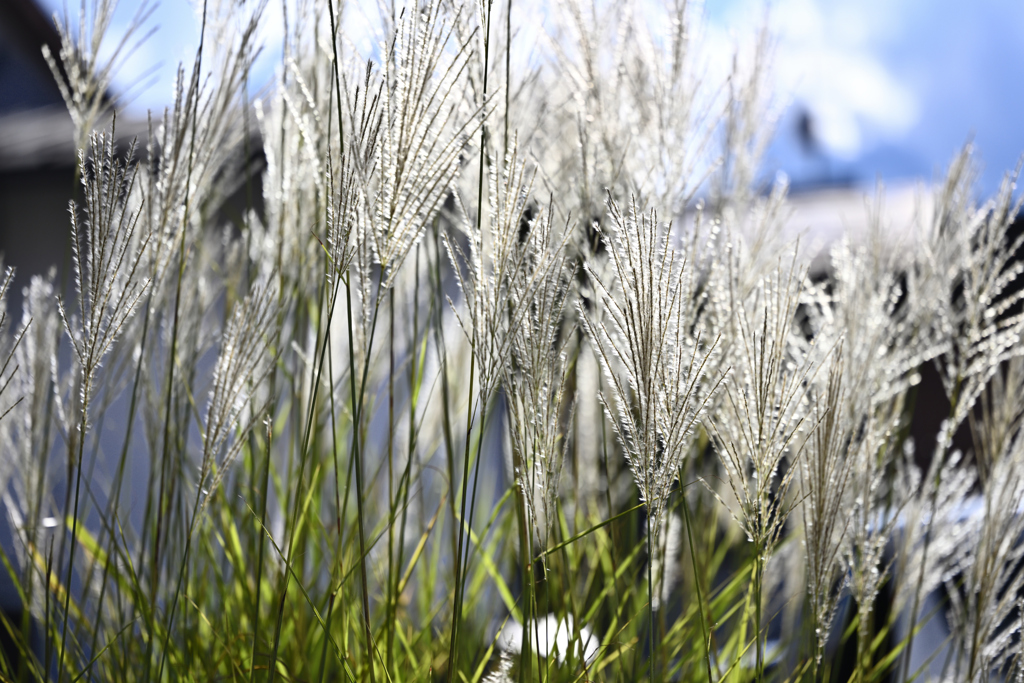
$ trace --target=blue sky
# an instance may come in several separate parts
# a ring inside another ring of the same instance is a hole
[[[788,105],[779,123],[777,140],[768,151],[766,172],[784,169],[797,185],[845,178],[871,186],[877,177],[890,182],[917,178],[936,180],[955,153],[968,139],[974,142],[983,165],[979,189],[984,195],[995,191],[1005,171],[1015,166],[1024,148],[1024,1],[1014,0],[772,0],[770,22],[777,37],[772,82],[778,103]],[[198,38],[196,10],[188,0],[162,0],[149,23],[158,27],[156,38],[143,45],[119,76],[119,86],[135,83],[156,64],[151,86],[137,94],[130,107],[136,113],[165,106],[170,100],[176,63],[191,60]],[[732,44],[749,36],[764,13],[762,0],[706,0],[706,36],[715,52],[725,58]],[[281,27],[279,2],[270,2],[264,37],[268,48],[257,68],[256,81],[269,82],[278,61]],[[804,152],[796,132],[799,112],[807,112],[819,146],[815,155]],[[137,0],[122,0],[113,28],[115,35],[125,29],[138,4]],[[60,10],[63,0],[41,0],[48,11]]]
[[[779,138],[770,151],[768,163],[783,167],[796,181],[845,176],[872,185],[877,177],[890,181],[919,177],[931,181],[940,175],[961,145],[972,139],[983,163],[979,191],[987,194],[995,191],[1006,170],[1013,168],[1024,149],[1024,2],[1009,0],[777,0],[772,3],[771,22],[778,38],[775,59],[776,89],[792,106],[780,122]],[[707,2],[709,28],[728,26],[733,35],[749,29],[762,4],[753,0]],[[808,111],[822,149],[817,158],[802,153],[796,133],[797,111]]]

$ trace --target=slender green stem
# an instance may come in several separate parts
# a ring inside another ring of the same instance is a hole
[[[188,561],[192,545],[192,540],[199,514],[199,506],[203,496],[200,481],[200,488],[196,492],[187,534],[185,538],[185,546],[180,563],[175,590],[171,602],[160,657],[156,679],[158,681],[162,680],[162,671],[167,660],[173,623],[176,613],[176,609],[182,588],[188,582]]]

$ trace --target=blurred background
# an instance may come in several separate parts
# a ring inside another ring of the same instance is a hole
[[[774,75],[775,92],[789,102],[765,164],[784,169],[795,185],[844,182],[872,186],[877,178],[889,182],[920,178],[931,181],[940,177],[958,149],[972,140],[984,165],[977,190],[983,195],[994,194],[1005,172],[1015,167],[1024,149],[1024,128],[1021,124],[1024,77],[1024,3],[1007,0],[979,0],[969,3],[946,0],[778,0],[771,5],[769,23],[776,36]],[[711,0],[705,4],[710,30],[722,39],[750,30],[763,12],[757,0]]]
[[[794,200],[794,227],[832,235],[863,220],[865,192],[872,193],[878,180],[887,184],[886,203],[895,224],[912,209],[913,184],[937,182],[958,149],[971,140],[983,165],[977,188],[980,197],[995,193],[1006,171],[1014,167],[1024,149],[1024,127],[1020,124],[1024,98],[1024,3],[1004,0],[774,0],[766,9],[763,0],[710,0],[703,5],[703,41],[711,72],[728,68],[737,44],[748,43],[766,21],[774,37],[770,76],[775,133],[761,168],[765,184],[786,175]],[[0,0],[0,252],[24,274],[40,272],[54,261],[54,240],[66,233],[66,210],[74,164],[71,126],[54,79],[40,54],[45,43],[55,55],[60,49],[53,18],[75,25],[80,3],[61,0]],[[171,103],[178,63],[191,64],[198,41],[200,14],[190,0],[164,0],[158,4],[121,0],[112,22],[110,35],[118,39],[142,13],[146,28],[125,46],[132,52],[115,76],[110,96],[120,104],[119,136],[126,142],[144,130],[147,110],[160,111]],[[279,63],[288,12],[274,0],[262,25],[264,49],[249,83],[254,98],[269,87]],[[367,0],[347,5],[345,21],[369,22],[377,3]]]
[[[711,76],[727,70],[737,46],[747,45],[766,22],[773,37],[769,82],[774,136],[762,163],[763,184],[787,177],[793,199],[793,228],[829,237],[864,223],[864,194],[872,194],[878,181],[885,182],[888,223],[897,226],[912,213],[916,188],[938,181],[958,149],[972,141],[982,164],[977,189],[980,198],[994,194],[1006,172],[1015,167],[1024,148],[1024,127],[1020,123],[1024,100],[1024,3],[1004,0],[776,0],[765,6],[764,0],[708,0],[699,11],[703,14],[702,42]],[[0,252],[24,274],[41,272],[56,259],[54,245],[63,243],[75,156],[69,123],[56,82],[40,53],[43,44],[60,51],[54,19],[76,26],[79,3],[60,0],[0,0]],[[188,0],[165,0],[159,3],[121,0],[111,24],[109,48],[142,16],[146,27],[124,46],[131,53],[115,76],[109,97],[118,103],[121,148],[136,134],[144,134],[147,110],[161,111],[171,103],[178,63],[191,64],[199,35],[200,9]],[[281,47],[291,0],[269,3],[262,26],[264,50],[253,71],[249,87],[253,98],[268,90],[281,59]],[[346,22],[372,22],[377,3],[367,0],[346,5]]]
[[[1005,170],[1013,167],[1024,150],[1024,127],[1020,123],[1024,92],[1024,3],[1008,0],[978,0],[968,3],[951,0],[775,0],[769,4],[768,21],[775,38],[772,84],[778,104],[786,109],[765,165],[785,170],[795,185],[841,181],[873,184],[876,179],[932,178],[946,167],[955,151],[969,139],[974,141],[985,163],[978,191],[986,195],[994,192]],[[178,62],[190,64],[198,41],[199,14],[190,0],[166,0],[154,5],[148,25],[156,29],[151,39],[142,43],[114,81],[128,113],[143,117],[148,109],[159,110],[170,103]],[[726,63],[735,43],[749,37],[765,19],[764,0],[708,0],[704,4],[707,47]],[[45,103],[36,92],[15,96],[10,90],[31,87],[17,54],[30,48],[9,35],[10,11],[0,15],[0,114]],[[253,90],[269,83],[278,64],[285,23],[280,2],[270,2],[262,37],[266,48],[253,73]],[[137,0],[121,0],[112,28],[113,36],[124,34],[142,4]],[[65,0],[0,0],[0,5],[36,5],[49,25],[53,14],[64,15]],[[363,11],[376,12],[376,2],[347,3],[347,20],[360,19]],[[68,7],[73,25],[79,2],[71,1]]]

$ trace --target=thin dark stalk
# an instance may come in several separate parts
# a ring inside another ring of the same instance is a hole
[[[261,528],[259,537],[254,602],[253,607],[253,635],[250,656],[249,682],[254,680],[257,641],[259,630],[260,604],[262,589],[265,543],[266,535]],[[266,434],[267,438],[266,456],[262,480],[260,508],[260,521],[261,527],[266,517],[269,494],[269,478],[271,457],[272,431],[272,424],[268,421]]]
[[[163,507],[165,483],[169,457],[170,430],[172,422],[171,413],[180,317],[182,283],[187,260],[186,241],[191,195],[186,188],[190,188],[195,159],[194,146],[197,133],[199,102],[199,83],[202,65],[202,54],[204,46],[207,2],[204,0],[200,40],[189,92],[189,97],[193,108],[192,117],[192,129],[186,178],[185,210],[183,214],[179,247],[178,275],[172,324],[171,345],[168,362],[167,388],[165,398],[165,410],[159,491],[156,502],[157,508],[156,529],[153,542],[153,562],[151,574],[151,610],[155,608],[160,560],[160,543],[163,518]]]
[[[370,623],[366,560],[366,551],[363,502],[365,490],[363,480],[362,453],[360,445],[361,401],[362,390],[358,399],[356,392],[354,345],[352,301],[350,278],[344,280],[347,302],[347,319],[350,387],[353,410],[352,453],[353,466],[355,470],[356,486],[357,521],[360,558],[360,574],[363,616],[370,681],[374,682],[373,645],[372,629]],[[361,383],[365,384],[368,371],[364,371]],[[371,350],[368,346],[366,361],[368,365]]]
[[[413,325],[409,345],[410,358],[409,363],[409,439],[405,471],[399,486],[402,493],[401,521],[399,527],[399,541],[393,593],[395,606],[392,613],[392,620],[396,621],[397,603],[401,596],[401,580],[407,523],[408,500],[411,483],[412,465],[417,445],[416,413],[418,400],[419,380],[417,373],[417,341],[419,337],[418,295],[414,289],[413,296]],[[419,273],[420,249],[417,244],[415,261],[417,277]]]
[[[700,573],[698,569],[696,555],[693,543],[689,507],[685,494],[685,490],[681,490],[682,504],[692,567],[694,574],[694,583],[697,597],[702,637],[703,642],[708,683],[712,683],[712,674],[710,658],[710,643],[704,609],[704,601],[701,588]]]
[[[466,525],[467,534],[471,533],[477,496],[480,468],[482,460],[485,439],[487,411],[487,403],[485,402],[482,406],[476,457],[474,465],[474,473],[472,494],[470,498],[470,507],[468,521]],[[463,563],[463,582],[468,571],[469,562],[471,558],[471,550],[472,546],[467,535],[465,552],[466,556]]]
[[[755,679],[760,682],[764,680],[764,643],[762,639],[762,595],[764,572],[764,563],[761,549],[757,549],[758,554],[755,560],[754,583],[754,600],[755,622],[754,627],[756,643],[755,652],[756,652]]]
[[[412,328],[409,345],[409,439],[407,447],[407,455],[406,472],[404,476],[407,483],[403,495],[403,511],[399,537],[404,540],[405,536],[407,516],[406,511],[410,487],[412,463],[418,448],[418,431],[416,421],[416,415],[418,407],[421,376],[419,372],[419,365],[421,360],[418,356],[418,345],[420,337],[419,324],[419,306],[418,287],[412,292]],[[420,268],[420,245],[417,245],[415,258],[416,270],[418,280]],[[398,567],[401,568],[403,562],[404,542],[399,544]]]
[[[51,538],[46,561],[46,582],[47,590],[44,591],[45,602],[44,607],[44,623],[47,636],[45,640],[43,666],[48,671],[51,665],[53,643],[52,642],[52,635],[53,629],[50,622],[52,611],[50,603],[52,591],[48,588],[52,585],[53,567],[53,541]]]
[[[464,464],[461,489],[461,511],[459,517],[453,520],[459,528],[457,551],[455,558],[455,580],[453,602],[453,610],[448,672],[448,683],[458,680],[456,670],[458,633],[460,624],[462,589],[463,582],[462,569],[463,546],[465,534],[464,524],[468,491],[469,469],[472,427],[473,423],[473,396],[476,358],[475,353],[470,355],[469,392],[470,399],[467,406],[466,439],[464,458]]]
[[[339,288],[335,285],[326,320],[324,338],[319,351],[319,358],[313,373],[310,396],[307,408],[307,415],[300,448],[299,468],[296,480],[295,494],[292,506],[290,530],[293,534],[298,525],[299,506],[302,498],[300,489],[305,473],[305,468],[308,458],[313,424],[326,353],[329,346],[329,329],[334,312]],[[282,578],[281,594],[270,665],[270,682],[272,683],[276,675],[276,661],[282,625],[283,609],[291,576],[291,571],[285,571]],[[285,563],[285,567],[291,567],[295,541],[294,536],[289,539]],[[323,300],[327,293],[326,280],[318,300]],[[322,316],[318,320],[318,325],[325,322]],[[319,344],[320,332],[318,328],[316,337]],[[348,286],[346,279],[346,291]]]
[[[188,562],[196,523],[199,516],[199,506],[204,494],[201,487],[196,493],[191,515],[187,534],[185,538],[185,546],[178,573],[178,578],[170,607],[161,654],[156,680],[162,680],[162,671],[168,656],[168,651],[176,609],[182,588],[188,579]]]
[[[108,520],[114,517],[120,497],[136,408],[143,361],[143,354],[147,340],[150,316],[151,296],[147,302],[139,348],[139,357],[136,366],[126,423],[126,431],[118,464],[115,487],[108,502],[107,510],[104,519]],[[100,591],[97,604],[102,606],[107,588],[107,580],[116,541],[116,537],[111,526],[106,559],[101,576],[100,585]],[[98,635],[100,630],[98,623],[94,630],[89,651],[96,652]],[[101,620],[103,615],[102,610],[97,614],[97,620]]]
[[[386,649],[386,671],[392,670],[394,637],[394,614],[397,608],[397,596],[390,592],[396,572],[394,561],[394,542],[395,544],[393,517],[395,508],[394,473],[393,461],[394,451],[393,447],[395,426],[394,409],[394,384],[395,362],[394,334],[395,330],[394,307],[394,288],[388,291],[389,329],[389,364],[388,387],[388,424],[387,445],[388,499],[390,518],[388,528],[388,570],[387,585],[390,593],[387,602],[387,618],[385,626],[387,630]]]
[[[469,399],[467,410],[467,422],[462,487],[461,516],[455,521],[459,526],[459,538],[455,566],[456,571],[454,605],[448,673],[448,683],[457,680],[457,670],[458,638],[461,618],[464,587],[463,564],[462,560],[465,531],[466,509],[473,408],[473,384],[475,371],[476,353],[475,347],[471,353]],[[487,129],[485,121],[481,126],[481,138],[478,168],[478,190],[476,230],[480,232],[482,224],[484,186],[487,140]],[[488,82],[489,42],[491,13],[493,0],[488,0],[485,19],[482,96],[482,106],[486,103]],[[482,415],[486,412],[487,396],[480,396]],[[481,418],[481,440],[485,422]],[[476,487],[473,492],[475,504]],[[468,556],[468,543],[465,551]],[[478,465],[476,474],[480,473]]]
[[[528,628],[534,619],[532,609],[535,592],[532,551],[530,543],[529,515],[527,514],[525,496],[518,475],[514,482],[517,520],[519,532],[520,558],[524,596],[523,619],[522,623]],[[520,655],[519,682],[524,683],[531,679],[532,662],[531,658],[532,638],[524,638]],[[515,449],[513,453],[515,473],[522,472],[522,456]],[[511,429],[510,422],[506,421],[507,427]]]
[[[900,680],[907,683],[914,639],[921,599],[921,587],[923,583],[931,537],[930,527],[924,534],[921,559],[910,617],[907,645],[902,658],[902,674]],[[934,520],[937,510],[939,486],[941,482],[942,470],[946,455],[945,449],[941,454],[937,454],[940,460],[935,469],[935,476],[930,497],[930,514],[929,519]],[[955,414],[959,397],[961,379],[958,374],[951,397],[949,419]],[[866,670],[861,673],[862,678],[866,674]]]
[[[444,296],[441,283],[440,267],[441,253],[438,225],[435,219],[434,226],[435,259],[433,263],[431,283],[433,288],[433,298],[441,303],[434,307],[434,327],[435,345],[439,358],[439,373],[441,378],[442,408],[443,419],[442,426],[445,447],[447,470],[449,485],[454,489],[456,484],[455,476],[454,453],[455,449],[450,412],[450,390],[447,371],[447,359],[443,328],[442,313],[444,302]],[[455,495],[450,495],[448,499],[450,511],[453,521],[457,519]],[[457,549],[457,537],[453,532],[451,536],[452,550],[452,557],[456,559],[460,556]],[[430,256],[428,250],[428,269]]]
[[[647,547],[648,557],[647,570],[648,592],[648,614],[649,618],[648,631],[648,643],[651,659],[651,664],[649,677],[652,682],[656,680],[657,670],[657,651],[655,630],[656,624],[654,613],[653,570],[653,564],[654,560],[652,538],[653,529],[651,516],[649,510],[646,518],[647,528]]]
[[[509,125],[510,123],[510,94],[511,88],[510,65],[511,45],[512,41],[511,18],[511,14],[512,0],[507,0],[506,17],[506,39],[507,43],[506,47],[505,64],[505,107],[504,128],[503,151],[505,156],[508,156]]]
[[[82,472],[83,467],[82,462],[84,455],[84,445],[88,408],[91,391],[89,376],[91,368],[86,368],[84,372],[85,376],[82,392],[82,414],[80,420],[80,427],[77,437],[77,450],[76,477],[71,535],[66,583],[61,644],[58,665],[58,676],[57,683],[61,683],[63,676],[66,647],[69,636],[67,631],[68,625],[72,575],[76,544]]]
[[[329,325],[326,332],[326,344],[328,355],[328,374],[331,386],[329,394],[330,408],[332,457],[335,485],[336,530],[338,541],[335,561],[339,573],[343,574],[344,524],[344,509],[341,502],[340,489],[340,471],[338,457],[338,434],[336,420],[333,353],[330,342],[330,330]],[[344,165],[344,123],[341,105],[337,50],[337,38],[333,2],[328,2],[331,24],[331,38],[333,54],[332,69],[334,78],[330,83],[329,100],[331,93],[335,95],[338,115],[339,141],[341,152],[340,160]],[[345,489],[345,507],[347,507],[352,470],[352,463],[350,459]],[[334,108],[328,107],[327,140],[331,138]],[[339,582],[337,589],[331,596],[331,608],[339,592],[344,605],[344,582]],[[325,650],[330,631],[330,608],[325,629]],[[325,282],[327,282],[327,269],[332,266],[328,262],[325,269]],[[343,676],[348,680],[348,674],[342,665]],[[331,164],[330,152],[328,148],[328,168]],[[325,214],[325,225],[329,224]],[[333,298],[337,298],[337,287]],[[332,198],[328,196],[327,201],[331,202]],[[335,304],[332,300],[332,311]]]
[[[325,631],[319,666],[319,673],[317,679],[318,683],[322,683],[324,679],[326,661],[327,647],[330,640],[329,631]],[[336,593],[332,593],[329,598],[327,614],[325,624],[329,624],[332,616]]]
[[[172,325],[171,346],[168,362],[167,388],[165,398],[165,415],[159,491],[156,502],[157,510],[156,527],[153,542],[153,555],[150,582],[152,592],[150,596],[150,612],[155,613],[158,584],[161,527],[163,518],[163,497],[167,464],[169,456],[170,427],[171,423],[170,417],[180,316],[181,288],[186,262],[186,237],[192,197],[189,191],[195,158],[195,144],[198,122],[200,81],[201,75],[207,13],[207,0],[204,0],[199,45],[197,51],[186,106],[192,104],[192,128],[189,149],[184,212],[182,217],[178,275]],[[146,674],[145,678],[149,678],[152,660],[152,651],[157,634],[151,629],[145,660]],[[183,571],[187,556],[182,559]],[[168,639],[170,632],[170,622],[168,628]],[[164,655],[161,659],[161,670]]]

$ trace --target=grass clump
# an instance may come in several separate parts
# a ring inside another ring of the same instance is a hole
[[[384,9],[369,49],[352,7],[313,0],[286,14],[284,56],[273,90],[251,100],[248,83],[261,22],[278,21],[267,4],[204,3],[203,38],[191,71],[180,70],[174,105],[151,117],[146,149],[116,150],[101,109],[112,66],[97,64],[112,6],[91,9],[51,63],[71,80],[64,90],[82,146],[70,221],[73,261],[67,288],[52,274],[28,281],[19,324],[0,316],[0,467],[11,542],[1,549],[23,609],[0,620],[7,643],[0,665],[4,680],[699,681],[912,681],[940,671],[947,680],[994,681],[1021,674],[1024,369],[1014,173],[994,201],[974,201],[969,149],[914,218],[916,240],[895,248],[874,210],[869,233],[828,246],[825,272],[811,271],[813,254],[785,236],[786,187],[762,194],[755,182],[767,114],[765,33],[720,84],[708,80],[698,11],[682,2],[652,9],[627,1],[590,7],[567,1],[528,22],[527,5],[441,2]],[[910,430],[922,369],[934,366],[951,407],[933,452],[916,454]],[[955,626],[944,644],[914,639],[942,611]],[[258,129],[266,167],[249,166],[253,129]],[[226,197],[242,188],[246,210],[232,213]],[[969,453],[953,446],[962,427],[975,438]]]

